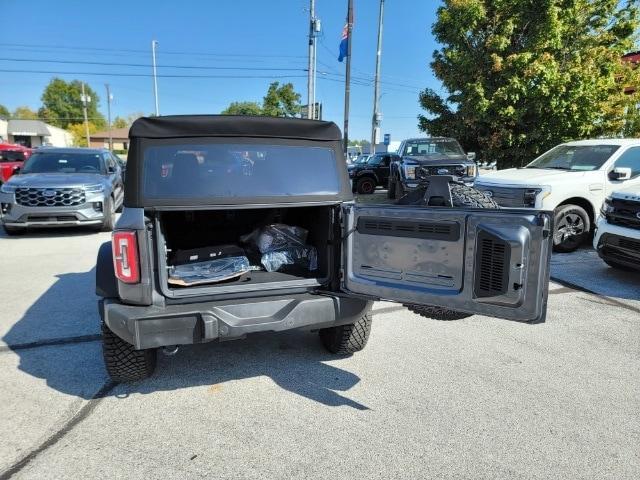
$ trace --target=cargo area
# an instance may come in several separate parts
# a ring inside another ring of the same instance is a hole
[[[218,287],[236,286],[240,291],[245,287],[281,282],[297,283],[301,280],[316,280],[319,285],[327,282],[331,260],[331,243],[336,233],[333,217],[335,206],[281,208],[171,211],[159,213],[158,222],[161,234],[158,253],[164,261],[166,270],[164,284],[169,290],[182,291],[198,288],[214,289]],[[174,279],[176,266],[201,262],[217,255],[233,259],[245,257],[252,269],[243,274],[221,280],[187,285],[176,285]],[[280,245],[275,245],[276,254],[297,259],[294,264],[285,264],[278,268],[266,262],[274,272],[265,267],[265,258],[255,240],[262,234],[271,241],[270,232],[285,232],[280,241],[292,230],[285,227],[294,227],[294,232],[306,231],[303,250]],[[315,255],[316,261],[307,263],[308,259]]]

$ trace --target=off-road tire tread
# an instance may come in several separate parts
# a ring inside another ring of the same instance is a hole
[[[123,340],[111,331],[103,321],[102,326],[102,340],[104,361],[107,372],[112,379],[117,382],[130,382],[144,379],[152,375],[155,369],[157,361],[157,353],[156,349],[135,350],[133,346]]]
[[[372,317],[371,313],[367,313],[360,318],[356,323],[323,329],[320,330],[319,334],[325,348],[332,353],[341,355],[350,354],[363,350],[367,343],[370,335],[372,322]]]
[[[472,316],[471,314],[435,306],[423,306],[406,304],[405,307],[412,312],[417,314],[423,317],[441,321],[450,321],[463,319]]]

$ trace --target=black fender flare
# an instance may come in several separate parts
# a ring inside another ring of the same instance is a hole
[[[112,242],[109,241],[102,244],[99,249],[97,255],[95,275],[96,275],[96,286],[95,291],[97,295],[103,298],[118,298],[118,283],[115,274],[112,253]]]

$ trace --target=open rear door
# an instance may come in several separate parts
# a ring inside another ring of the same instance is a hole
[[[407,304],[437,306],[449,309],[526,322],[543,322],[546,314],[549,274],[549,264],[552,246],[552,213],[529,210],[490,210],[405,206],[359,205],[344,205],[343,288],[348,293]]]

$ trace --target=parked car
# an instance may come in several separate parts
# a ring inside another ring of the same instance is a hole
[[[5,182],[23,166],[25,160],[28,159],[31,154],[32,150],[17,144],[0,143],[0,184]]]
[[[407,305],[426,318],[447,319],[479,313],[524,322],[544,322],[549,272],[551,213],[529,210],[482,210],[466,208],[426,208],[414,205],[360,205],[354,202],[345,162],[340,129],[333,123],[285,118],[215,116],[142,117],[131,125],[125,205],[110,242],[100,247],[96,267],[96,290],[102,322],[104,362],[109,375],[116,381],[140,380],[154,372],[158,347],[174,352],[177,345],[241,338],[248,333],[302,328],[318,331],[323,344],[331,353],[350,354],[365,348],[371,327],[371,300],[382,299]],[[218,169],[232,157],[239,144],[253,161],[249,169]],[[455,184],[456,199],[484,195],[463,184]]]
[[[640,185],[629,187],[614,191],[603,203],[600,216],[597,223],[593,244],[599,255],[607,264],[614,268],[625,270],[635,270],[640,271]]]
[[[573,252],[587,239],[596,222],[602,202],[612,192],[625,186],[640,185],[640,139],[599,139],[570,142],[559,145],[548,151],[524,167],[484,173],[476,180],[474,186],[489,195],[502,207],[528,207],[555,211],[554,249],[559,252]]]
[[[358,157],[361,160],[347,166],[349,175],[352,182],[353,191],[362,194],[371,194],[375,192],[376,187],[385,187],[388,185],[390,170],[390,166],[393,161],[399,160],[399,156],[389,153],[379,153],[375,154]]]
[[[122,205],[124,193],[121,169],[115,157],[108,150],[77,148],[47,148],[36,151],[24,164],[23,168],[0,187],[0,222],[9,235],[18,234],[32,227],[93,226],[104,231],[112,230],[115,219],[115,213]]]
[[[456,139],[443,137],[430,137],[426,138],[415,138],[404,140],[399,147],[397,159],[392,164],[388,184],[388,197],[399,199],[412,190],[418,188],[420,181],[420,176],[431,175],[451,175],[468,184],[472,184],[476,177],[478,171],[475,159],[475,153],[466,154]]]

